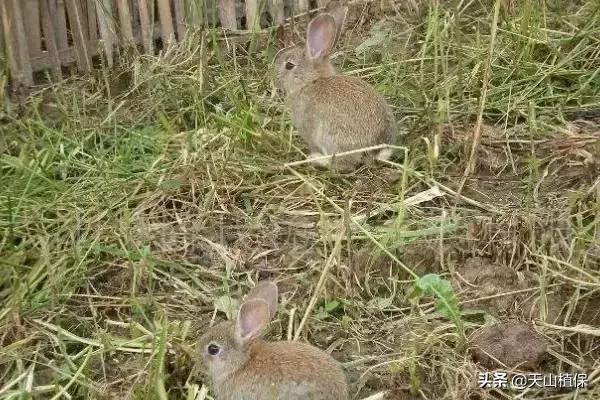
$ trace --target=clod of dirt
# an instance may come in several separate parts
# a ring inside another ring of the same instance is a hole
[[[471,285],[479,286],[485,291],[490,292],[493,288],[487,285],[491,284],[490,280],[499,280],[501,284],[510,285],[516,284],[517,278],[513,270],[505,266],[493,263],[490,259],[482,257],[471,257],[465,261],[462,267],[457,270],[464,279],[466,281]]]
[[[456,275],[453,279],[452,283],[455,290],[463,292],[463,297],[470,299],[482,299],[469,303],[471,307],[480,307],[493,314],[506,313],[511,309],[516,297],[511,295],[491,297],[520,290],[526,288],[526,283],[519,280],[514,270],[506,266],[494,263],[490,259],[482,257],[471,257],[465,261],[462,265],[456,269]]]
[[[539,296],[534,299],[520,303],[518,309],[522,311],[518,316],[528,320],[539,319],[551,323],[556,323],[563,315],[563,310],[565,307],[565,300],[563,294],[559,292],[551,293],[544,296]]]
[[[389,400],[418,400],[423,398],[419,395],[413,394],[410,390],[410,386],[407,379],[402,376],[403,375],[395,374],[391,376],[387,385],[388,391],[384,398],[384,399]]]
[[[473,360],[490,369],[501,367],[510,369],[517,368],[521,370],[535,370],[541,362],[545,354],[548,343],[545,338],[540,335],[531,327],[524,323],[516,321],[501,323],[484,328],[471,338],[471,343],[472,347],[471,351]]]
[[[551,293],[543,297],[530,295],[530,293],[519,293],[517,292],[528,287],[533,279],[527,277],[520,281],[515,271],[506,266],[495,263],[485,257],[471,257],[465,261],[461,267],[457,268],[457,276],[452,280],[455,290],[460,289],[464,291],[462,297],[477,300],[469,303],[469,307],[481,308],[494,315],[507,314],[513,317],[525,318],[526,320],[539,319],[552,323],[556,322],[562,314],[564,300],[560,293]]]
[[[406,265],[419,275],[424,275],[428,273],[437,273],[440,269],[440,255],[436,245],[428,242],[412,242],[405,247],[401,258]]]

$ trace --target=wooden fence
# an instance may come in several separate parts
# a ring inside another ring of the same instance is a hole
[[[231,30],[253,30],[270,25],[278,25],[295,13],[303,13],[315,7],[323,7],[329,0],[99,0],[0,0],[0,58],[4,61],[12,81],[29,86],[33,84],[35,74],[41,71],[49,71],[54,79],[61,79],[65,67],[75,65],[79,71],[88,72],[92,69],[92,59],[102,54],[107,65],[112,67],[117,49],[135,46],[147,53],[154,53],[158,42],[164,47],[183,39],[188,29],[216,26]]]

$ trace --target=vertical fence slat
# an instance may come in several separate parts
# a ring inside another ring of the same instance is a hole
[[[125,43],[124,44],[128,46],[132,45],[134,42],[132,20],[132,15],[130,11],[129,5],[129,1],[125,0],[118,0],[117,5],[119,17],[120,27],[121,36]]]
[[[259,7],[258,0],[246,0],[246,26],[248,30],[256,30],[259,26]]]
[[[15,32],[11,10],[11,8],[7,1],[0,1],[0,12],[2,19],[2,24],[6,47],[6,53],[5,53],[12,79],[20,79],[20,70],[18,60],[18,51],[15,40]]]
[[[54,76],[61,79],[62,56],[72,57],[72,53],[63,53],[68,49],[72,37],[75,57],[79,70],[92,71],[92,57],[96,50],[90,46],[102,39],[103,49],[109,66],[113,66],[115,46],[134,44],[141,37],[145,52],[153,53],[154,40],[159,34],[165,47],[184,38],[188,25],[201,24],[205,11],[204,6],[216,5],[221,26],[225,29],[238,29],[236,0],[215,0],[206,2],[202,0],[139,0],[0,0],[1,26],[5,46],[3,55],[7,60],[12,76],[27,84],[33,84],[33,65],[49,66]],[[279,25],[285,22],[285,5],[287,0],[245,0],[246,26],[249,31],[260,27],[260,4],[264,2],[270,6],[274,24]],[[304,13],[310,10],[310,0],[292,0],[296,13]],[[154,31],[154,13],[156,4],[161,31]],[[319,7],[326,7],[327,0],[315,0]],[[42,53],[42,42],[47,52],[47,56]]]
[[[92,57],[96,54],[97,50],[90,40],[90,26],[88,10],[88,5],[87,0],[76,0],[77,5],[79,10],[79,14],[81,22],[84,41],[90,62]]]
[[[21,75],[22,82],[27,85],[33,85],[33,74],[30,55],[28,47],[28,43],[24,25],[23,14],[21,7],[22,4],[20,0],[12,0],[12,22],[14,25],[15,40],[17,43],[18,62]]]
[[[186,1],[186,8],[185,12],[186,16],[186,20],[189,25],[196,27],[202,27],[204,22],[204,18],[205,10],[199,2],[193,1]]]
[[[271,3],[271,13],[273,17],[274,22],[276,25],[280,25],[284,23],[285,18],[284,7],[284,0],[272,0]]]
[[[186,32],[185,17],[185,0],[173,0],[174,4],[174,8],[176,25],[176,30],[179,41],[183,40]]]
[[[298,0],[297,3],[297,7],[299,12],[302,13],[307,12],[309,9],[309,1],[307,0]]]
[[[2,6],[1,8],[0,6],[0,60],[6,60],[5,62],[7,62],[7,60],[5,51],[4,46],[5,48],[5,39],[4,32],[3,15],[4,15]],[[6,72],[2,69],[0,69],[0,74]],[[2,93],[0,93],[0,98],[2,95]]]
[[[170,0],[157,0],[158,4],[158,10],[161,28],[161,34],[164,47],[168,47],[175,42],[174,29],[172,16],[170,6]]]
[[[230,29],[234,30],[237,29],[236,8],[235,0],[218,0],[218,6],[219,16],[221,23],[222,27],[226,29]]]
[[[150,12],[149,5],[147,0],[139,0],[139,6],[140,22],[142,34],[142,40],[144,49],[146,53],[153,54],[153,22],[150,18]]]
[[[114,45],[116,41],[115,39],[112,4],[111,0],[96,0],[96,8],[101,39],[108,67],[112,67],[114,59]]]
[[[51,0],[49,4],[51,16],[53,16],[54,20],[54,24],[56,36],[57,46],[59,50],[63,50],[68,48],[68,44],[67,27],[66,17],[65,0]]]
[[[40,0],[40,12],[45,45],[49,56],[50,63],[54,78],[58,80],[62,79],[61,63],[56,42],[56,36],[51,16],[49,3],[55,0]]]
[[[87,15],[88,29],[89,39],[92,45],[98,40],[98,33],[97,16],[95,4],[95,0],[87,0]]]
[[[29,53],[32,58],[41,55],[41,43],[40,20],[39,0],[27,0],[22,3],[23,5],[24,23],[27,28],[26,31],[28,43]]]
[[[66,7],[69,19],[69,24],[72,32],[78,67],[83,71],[87,72],[91,71],[91,60],[89,56],[87,45],[87,40],[84,29],[87,29],[87,25],[85,25],[81,14],[81,9],[78,4],[77,0],[66,0]]]
[[[127,0],[131,7],[130,8],[132,15],[132,24],[133,36],[136,43],[139,41],[141,42],[140,37],[141,39],[141,34],[139,6],[138,0]]]

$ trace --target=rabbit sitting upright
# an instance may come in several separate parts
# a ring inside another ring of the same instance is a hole
[[[274,66],[277,86],[285,92],[286,103],[291,112],[292,123],[309,146],[310,158],[350,151],[382,144],[395,145],[397,129],[393,113],[383,97],[369,84],[357,77],[343,76],[337,73],[330,60],[330,56],[339,37],[349,8],[333,2],[336,6],[316,16],[308,25],[305,45],[298,45],[281,49],[275,59]],[[345,171],[355,169],[363,160],[364,153],[355,153],[334,159],[334,168]],[[377,159],[388,160],[392,154],[391,148],[387,147],[379,150],[375,155]],[[318,164],[329,164],[329,160],[321,160]]]
[[[262,331],[276,313],[278,298],[278,290],[276,284],[269,282],[261,282],[252,290],[241,305],[235,322],[227,321],[212,327],[200,338],[199,349],[212,381],[215,398],[219,400],[349,400],[346,378],[339,364],[328,354],[308,344],[285,341],[267,342],[260,338]]]

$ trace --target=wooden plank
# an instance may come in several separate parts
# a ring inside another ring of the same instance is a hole
[[[129,0],[117,0],[117,9],[119,15],[120,29],[121,36],[125,45],[130,46],[134,44],[133,30],[132,17],[129,6]]]
[[[50,13],[50,8],[49,3],[54,0],[40,0],[40,11],[42,27],[42,30],[44,37],[45,46],[48,54],[50,67],[54,78],[58,80],[62,79],[61,63],[56,42],[56,35],[52,21],[52,17]]]
[[[271,15],[273,16],[273,20],[275,25],[280,25],[284,23],[285,17],[284,0],[272,0],[271,5]]]
[[[246,26],[248,30],[253,31],[259,28],[260,19],[259,16],[259,5],[258,0],[246,0]]]
[[[142,36],[142,41],[145,52],[149,54],[153,54],[153,20],[151,20],[151,15],[148,0],[139,0],[139,9],[140,21]]]
[[[40,17],[39,0],[26,0],[22,3],[23,7],[24,23],[27,28],[26,31],[30,56],[34,57],[40,54],[42,50],[41,45]]]
[[[185,0],[173,0],[176,25],[177,38],[181,42],[184,38],[186,33],[185,14]]]
[[[26,85],[33,85],[33,71],[32,71],[30,55],[28,47],[28,42],[25,29],[23,15],[22,4],[20,0],[12,0],[11,4],[12,12],[12,22],[15,28],[14,32],[15,34],[14,39],[17,43],[17,50],[18,58],[17,56],[20,71],[19,80]]]
[[[237,30],[236,7],[235,0],[218,0],[218,7],[219,17],[221,22],[221,26],[225,29]]]
[[[54,24],[56,36],[57,48],[60,50],[68,48],[67,24],[66,17],[65,0],[55,0],[49,2],[50,12],[54,19]]]
[[[97,16],[95,4],[95,0],[87,0],[86,4],[87,6],[87,11],[88,33],[88,37],[90,42],[94,42],[94,41],[98,40],[98,33]]]
[[[163,47],[168,47],[174,43],[175,43],[175,36],[172,15],[169,0],[157,0],[158,6],[158,10],[161,28],[161,34],[163,43]]]
[[[116,43],[116,38],[113,15],[112,4],[111,0],[96,0],[96,10],[98,17],[98,22],[101,40],[108,67],[111,68],[114,63],[114,47]]]
[[[91,61],[87,46],[87,39],[85,33],[86,25],[84,25],[83,17],[81,14],[81,9],[76,0],[66,0],[66,7],[69,19],[69,23],[73,37],[73,42],[76,52],[78,68],[82,71],[90,72],[92,68]]]
[[[17,42],[13,38],[15,37],[13,20],[12,15],[12,9],[7,1],[0,1],[0,15],[2,19],[3,36],[6,44],[5,53],[8,64],[10,75],[14,80],[19,81],[21,73],[18,58]]]

